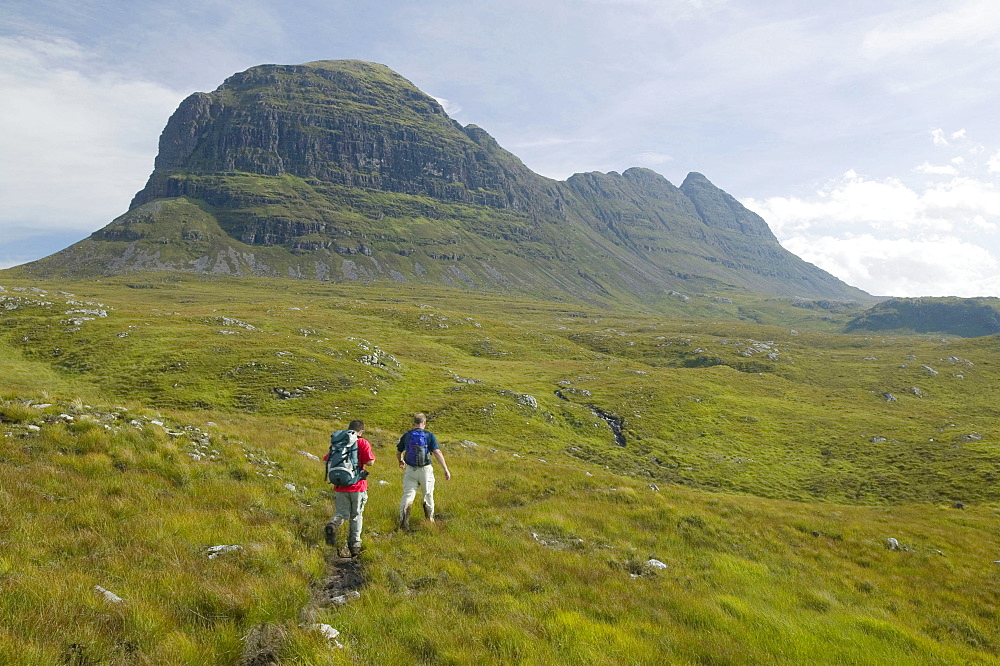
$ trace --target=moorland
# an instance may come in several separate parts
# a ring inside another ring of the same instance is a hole
[[[467,664],[471,663],[580,664],[979,664],[1000,662],[1000,522],[997,336],[966,338],[938,333],[845,331],[863,306],[733,292],[666,294],[655,309],[623,308],[416,284],[334,283],[150,273],[81,280],[33,277],[15,270],[0,275],[0,662],[24,664]],[[371,473],[364,551],[355,563],[340,561],[322,541],[331,498],[320,464],[330,432],[362,417],[378,459]],[[415,521],[409,533],[395,527],[401,475],[393,463],[395,443],[414,411],[425,411],[455,477],[438,483],[438,522]]]

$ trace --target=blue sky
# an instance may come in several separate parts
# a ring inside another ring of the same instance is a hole
[[[159,133],[178,102],[191,92],[212,90],[231,74],[257,64],[352,58],[383,62],[443,102],[456,121],[479,124],[535,171],[560,180],[581,171],[650,167],[679,185],[688,171],[698,171],[763,215],[786,248],[874,295],[1000,295],[1000,35],[1000,3],[984,0],[844,0],[834,3],[767,0],[429,0],[423,2],[219,0],[130,1],[0,0],[0,267],[44,256],[86,236],[123,212],[152,169]]]

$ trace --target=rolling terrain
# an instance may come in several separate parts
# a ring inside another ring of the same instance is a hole
[[[513,663],[844,664],[997,663],[1000,644],[996,611],[1000,583],[996,338],[841,333],[860,308],[733,292],[676,294],[656,314],[420,285],[365,285],[151,273],[81,281],[40,279],[11,270],[0,274],[0,433],[0,490],[6,508],[0,517],[0,661],[19,663]],[[343,568],[321,541],[330,501],[319,463],[330,431],[357,417],[365,418],[376,453],[358,581],[334,583]],[[439,523],[416,522],[412,534],[394,529],[401,474],[392,463],[394,444],[414,410],[428,412],[455,478],[438,484]],[[319,629],[325,624],[341,632],[334,642]]]

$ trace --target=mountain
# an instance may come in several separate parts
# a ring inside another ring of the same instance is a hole
[[[700,174],[691,173],[679,188],[652,170],[633,168],[621,173],[582,173],[560,182],[535,174],[477,125],[460,126],[432,99],[386,66],[358,61],[322,61],[298,65],[262,65],[232,76],[212,93],[195,93],[182,102],[163,130],[153,173],[126,213],[78,244],[23,268],[34,275],[80,277],[157,270],[344,281],[390,281],[434,284],[562,298],[634,302],[675,289],[706,290],[742,289],[788,296],[849,300],[869,297],[783,249],[763,220]]]

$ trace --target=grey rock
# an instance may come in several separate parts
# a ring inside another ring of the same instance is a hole
[[[331,597],[330,602],[335,605],[344,605],[353,600],[360,598],[360,592],[352,589],[344,594]]]
[[[529,407],[533,409],[537,409],[537,399],[530,395],[526,394],[521,394],[517,396],[517,401],[521,404]]]

